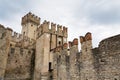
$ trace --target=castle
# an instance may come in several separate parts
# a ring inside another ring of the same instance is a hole
[[[0,25],[0,80],[120,80],[120,35],[118,35],[102,40],[97,48],[93,48],[92,45],[92,35],[89,31],[85,36],[80,36],[81,49],[79,52],[78,47],[78,42],[79,42],[77,38],[73,39],[73,41],[67,41],[68,33],[68,31],[66,27],[59,25],[54,24],[56,23],[51,23],[45,20],[41,25],[40,20],[40,18],[29,12],[29,13],[22,17],[21,26],[22,24],[22,30],[21,34],[14,32],[11,28],[7,28],[2,25]]]

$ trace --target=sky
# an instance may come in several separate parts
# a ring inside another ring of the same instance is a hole
[[[100,41],[108,37],[120,34],[120,0],[0,0],[0,24],[5,25],[3,26],[12,28],[15,31],[19,33],[21,33],[21,27],[22,29],[21,22],[21,17],[22,17],[29,12],[31,12],[40,17],[41,19],[41,23],[45,20],[68,27],[68,41],[72,41],[74,38],[78,38],[79,40],[79,36],[84,36],[87,32],[91,32],[92,33],[93,43],[93,47],[97,47],[98,46]]]

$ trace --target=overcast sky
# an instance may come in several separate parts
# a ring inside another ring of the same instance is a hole
[[[93,37],[93,47],[97,47],[100,41],[105,38],[119,34],[120,34],[120,0],[0,0],[0,24],[1,24],[7,27],[11,27],[14,31],[21,32],[21,17],[28,13],[29,12],[31,12],[35,14],[40,17],[42,22],[45,20],[47,20],[58,24],[63,25],[69,28],[69,36],[68,40],[72,40],[75,38],[80,38],[78,37],[84,35],[88,32],[91,32]]]

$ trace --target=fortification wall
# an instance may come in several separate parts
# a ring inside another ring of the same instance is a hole
[[[11,46],[14,46],[26,48],[31,47],[35,48],[34,43],[35,45],[35,40],[31,39],[28,37],[18,33],[12,31],[11,34],[12,32],[11,37]]]
[[[34,74],[35,72],[34,76],[34,80],[38,80],[42,79],[47,80],[48,76],[48,72],[49,62],[50,58],[49,60],[50,55],[49,51],[50,53],[50,34],[44,33],[46,34],[41,35],[41,37],[40,38],[36,40],[36,55],[35,62],[36,66],[35,64],[35,69]]]
[[[80,37],[81,47],[80,62],[80,80],[97,80],[97,76],[96,71],[94,67],[94,62],[95,60],[93,56],[94,53],[92,51],[92,37],[91,33],[88,32],[85,36],[82,36]]]
[[[63,36],[66,38],[67,38],[68,34],[67,35],[68,31],[67,33],[67,28],[64,26],[58,24],[57,26],[56,24],[51,22],[50,24],[50,22],[45,20],[38,28],[37,31],[37,38],[42,35],[42,34],[46,32],[47,33],[56,34],[54,35]],[[51,28],[50,29],[50,27],[51,27]]]
[[[68,49],[68,44],[66,43],[63,44],[65,45],[59,46],[53,50],[53,79],[56,80],[58,79],[63,80],[79,80],[79,68],[77,63],[78,57],[77,59],[78,49],[78,39],[76,38],[71,42],[69,42],[69,48],[71,49]]]
[[[59,79],[57,80],[66,80],[70,79],[70,78],[69,74],[70,76],[69,71],[69,59],[67,47],[68,48],[67,43],[66,42],[65,44],[54,49],[53,55],[54,57],[52,58],[54,58],[52,63],[53,65],[53,79],[55,80]]]
[[[69,62],[70,60],[70,79],[73,80],[79,80],[79,71],[77,63],[77,55],[79,51],[78,50],[78,39],[76,38],[71,42],[69,42],[69,46],[70,50],[69,48],[70,54],[69,56],[70,58]]]
[[[23,17],[22,18],[21,24],[23,25],[29,22],[32,22],[38,25],[40,24],[40,18],[37,16],[36,16],[30,12]]]
[[[8,52],[9,50],[8,51],[10,42],[9,35],[10,33],[8,28],[4,28],[4,26],[2,25],[0,25],[0,80],[3,80],[4,78],[6,67],[8,55]]]
[[[14,46],[15,47],[16,46],[17,47],[30,48],[28,47],[35,48],[35,40],[31,39],[30,38],[19,33],[15,32],[10,28],[7,27],[6,29],[3,25],[0,25],[0,31],[1,29],[0,35],[2,42],[3,41],[5,40],[2,40],[2,38],[5,38],[3,37],[7,35],[7,39],[8,38],[10,42],[10,46]],[[2,44],[2,43],[1,42],[1,44]]]
[[[8,80],[17,79],[15,80],[22,78],[20,79],[25,78],[23,79],[31,78],[31,73],[34,71],[30,71],[33,67],[31,62],[34,60],[32,60],[34,56],[33,54],[33,50],[31,49],[35,49],[34,43],[36,42],[33,40],[31,40],[27,37],[22,35],[15,32],[10,28],[6,28],[2,25],[0,25],[0,64],[3,64],[1,65],[0,66],[0,79],[4,79],[4,75],[5,76],[5,80]]]
[[[120,35],[118,35],[105,39],[100,42],[99,47],[93,49],[92,46],[92,36],[90,32],[89,32],[84,36],[80,36],[81,50],[81,52],[78,51],[78,39],[76,38],[71,42],[69,42],[69,50],[68,47],[67,40],[68,32],[66,27],[59,25],[50,22],[45,20],[41,25],[40,23],[40,18],[31,13],[26,14],[22,19],[22,23],[21,24],[25,27],[31,26],[34,24],[35,29],[30,35],[34,33],[35,30],[35,39],[37,40],[33,40],[23,34],[24,35],[15,32],[11,29],[10,28],[6,28],[2,25],[0,25],[0,65],[1,63],[0,67],[0,80],[3,80],[5,76],[5,80],[31,80],[29,79],[38,80],[89,80],[119,80],[120,78]],[[25,25],[28,23],[33,23],[31,24]],[[27,27],[25,31],[28,30]],[[33,29],[28,29],[31,30]]]
[[[111,80],[119,80],[120,78],[120,35],[116,35],[116,36],[111,37],[101,41],[99,45],[99,49],[98,47],[99,51],[99,56],[98,54],[99,57],[99,61],[98,59],[100,67],[99,68],[99,80],[105,79],[104,80],[106,79]]]
[[[33,49],[26,49],[18,47],[10,47],[8,55],[7,64],[7,65],[5,73],[5,80],[28,80],[32,79],[34,70],[34,64],[35,50]]]

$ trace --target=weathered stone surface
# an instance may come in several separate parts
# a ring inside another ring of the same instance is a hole
[[[32,67],[34,67],[34,62],[33,64],[34,59],[33,61],[34,54],[35,55],[33,50],[24,49],[17,47],[15,48],[10,48],[8,55],[7,64],[5,75],[5,80],[17,79],[15,80],[24,79],[22,80],[27,79],[25,80],[30,79],[31,79],[33,71]]]
[[[10,32],[3,27],[1,27],[0,30],[0,76],[1,80],[3,80],[5,75],[6,66],[7,64],[8,53],[9,49],[10,45],[9,47],[10,43]]]
[[[118,35],[102,40],[97,48],[92,48],[92,35],[89,31],[85,36],[80,36],[81,49],[79,53],[78,48],[78,40],[76,37],[71,43],[70,41],[68,45],[67,42],[67,37],[68,35],[67,28],[60,25],[57,25],[53,23],[50,24],[50,22],[45,20],[41,25],[40,22],[40,18],[30,13],[29,13],[22,18],[22,34],[19,34],[15,32],[11,29],[10,28],[6,28],[2,25],[0,25],[0,80],[120,80],[120,35]],[[51,29],[48,27],[51,26]]]
[[[99,58],[100,56],[99,61],[99,66],[100,64],[99,71],[99,80],[103,79],[114,80],[119,80],[120,78],[120,35],[116,35],[116,36],[111,37],[104,40],[100,42],[99,49],[98,47],[99,51]]]

